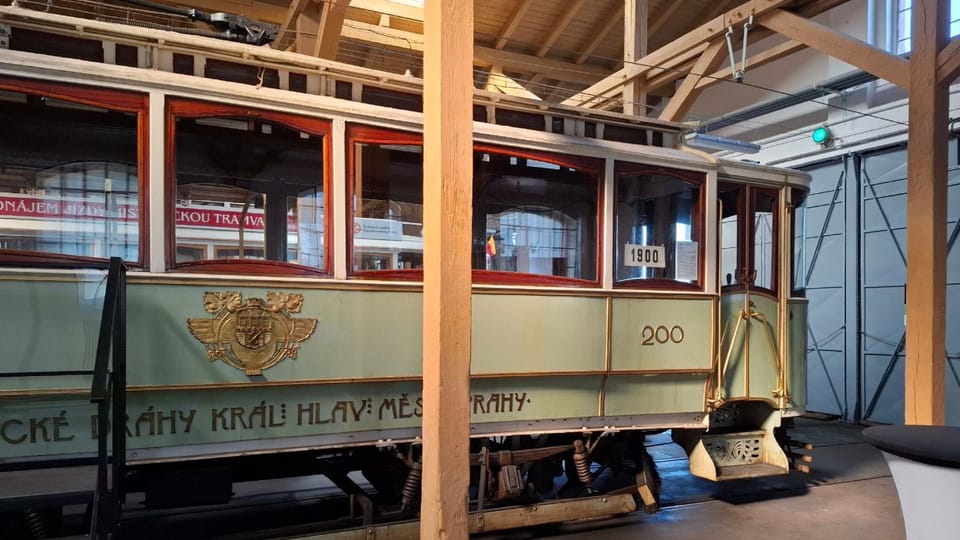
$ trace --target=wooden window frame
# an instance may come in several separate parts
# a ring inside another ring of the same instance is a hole
[[[693,237],[698,243],[698,278],[695,283],[687,283],[673,279],[661,278],[634,278],[623,280],[616,280],[617,262],[622,255],[619,251],[613,253],[614,275],[614,288],[621,289],[687,291],[705,291],[706,283],[706,218],[704,210],[706,202],[707,180],[705,172],[694,171],[649,165],[633,162],[616,161],[614,165],[614,201],[617,200],[617,187],[621,175],[655,175],[666,176],[697,185],[700,193],[691,221],[696,223]],[[614,244],[617,250],[623,249],[614,229]]]
[[[137,114],[137,144],[138,256],[136,261],[125,261],[129,268],[141,269],[149,267],[150,214],[147,204],[149,191],[149,98],[147,94],[71,84],[42,81],[0,75],[0,90],[27,93],[122,112]],[[16,250],[0,250],[0,266],[5,265],[49,267],[90,267],[107,266],[108,258]]]
[[[332,275],[332,264],[334,228],[330,196],[332,183],[332,122],[326,119],[264,109],[255,109],[183,98],[168,98],[166,105],[166,124],[165,159],[166,169],[165,190],[166,194],[165,213],[168,218],[167,234],[167,270],[183,272],[269,275],[316,276],[324,277]],[[177,183],[176,160],[176,118],[211,118],[222,117],[263,120],[272,122],[316,136],[322,137],[323,180],[324,204],[324,262],[323,269],[279,261],[248,259],[213,259],[202,261],[178,263],[176,259],[176,201]]]
[[[596,266],[596,276],[592,280],[575,278],[493,270],[472,269],[472,284],[590,287],[599,287],[604,270],[603,263],[604,194],[602,174],[604,163],[602,159],[580,156],[572,156],[555,153],[482,143],[474,143],[473,152],[487,152],[546,162],[594,174],[597,180]],[[347,125],[347,186],[346,193],[349,201],[355,201],[355,177],[356,143],[376,144],[422,145],[423,138],[421,134],[355,124]],[[347,236],[348,275],[352,278],[405,281],[423,281],[423,269],[353,270],[354,244],[352,220],[356,210],[349,202],[346,227],[350,232]]]
[[[738,222],[744,225],[738,227],[737,264],[739,269],[749,268],[751,271],[755,270],[755,220],[756,198],[759,193],[774,198],[774,209],[772,213],[772,239],[773,257],[771,271],[771,288],[750,285],[750,291],[777,297],[779,286],[779,264],[781,244],[780,237],[780,209],[783,202],[783,193],[781,189],[740,182],[728,181],[721,181],[719,184],[737,186],[741,189],[738,196]],[[738,280],[734,285],[720,285],[720,290],[724,293],[746,290],[744,284]],[[791,251],[793,246],[791,242]]]
[[[776,298],[779,288],[779,274],[781,242],[780,237],[780,209],[783,202],[783,196],[781,190],[774,188],[769,188],[749,185],[750,201],[749,212],[750,218],[747,224],[750,250],[747,254],[751,271],[756,271],[756,225],[755,227],[757,200],[758,195],[765,195],[773,198],[774,206],[771,212],[772,224],[772,247],[771,288],[763,287],[751,284],[751,292],[756,290],[770,294]]]

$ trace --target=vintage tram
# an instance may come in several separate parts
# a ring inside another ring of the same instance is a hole
[[[364,524],[417,515],[421,402],[422,185],[421,104],[417,80],[260,48],[4,6],[0,22],[9,42],[0,52],[0,343],[0,467],[7,470],[77,464],[108,455],[114,475],[97,496],[145,492],[147,507],[224,502],[236,481],[322,472],[364,504]],[[667,430],[687,450],[693,474],[716,481],[787,473],[793,463],[783,426],[805,407],[806,306],[801,286],[803,206],[809,178],[798,172],[718,159],[679,145],[684,126],[478,93],[475,115],[471,396],[472,531],[527,524],[522,504],[567,504],[549,519],[627,512],[640,505],[655,510],[659,483],[643,435]],[[112,410],[90,401],[99,347],[113,329]],[[125,262],[125,281],[103,270],[110,257]]]

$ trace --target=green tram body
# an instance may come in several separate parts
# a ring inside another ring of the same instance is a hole
[[[351,240],[344,224],[352,128],[417,133],[421,115],[391,108],[171,73],[0,49],[0,86],[7,92],[29,88],[64,101],[89,105],[93,97],[119,91],[140,104],[138,168],[149,181],[140,180],[140,241],[129,272],[127,292],[127,459],[130,466],[299,451],[340,452],[350,448],[399,446],[418,441],[422,413],[421,360],[422,280],[403,275],[404,267],[383,273],[351,271]],[[804,412],[806,393],[806,300],[792,293],[794,214],[810,182],[804,173],[716,159],[696,151],[639,145],[476,123],[475,144],[544,160],[554,155],[594,160],[598,169],[596,275],[586,280],[547,280],[519,273],[498,280],[496,271],[475,282],[472,299],[471,436],[479,441],[553,434],[566,441],[620,432],[651,433],[669,429],[690,454],[693,473],[715,480],[725,477],[716,437],[764,438],[764,471],[728,477],[787,473],[789,463],[772,432],[787,418]],[[205,272],[179,266],[173,258],[170,107],[199,100],[237,117],[252,109],[328,123],[324,154],[326,203],[333,220],[324,275],[298,276],[219,261]],[[92,369],[104,287],[104,272],[51,268],[29,251],[0,249],[0,359],[3,372]],[[625,247],[614,240],[614,185],[619,164],[698,177],[701,205],[694,284],[645,286],[640,280],[619,282],[614,274]],[[0,462],[7,464],[92,456],[96,453],[96,409],[89,401],[89,377],[0,377]],[[302,305],[289,317],[317,322],[295,353],[255,375],[208,355],[207,347],[191,333],[190,320],[215,318],[203,306],[207,293],[239,293],[244,301],[269,298],[271,293],[302,294]],[[739,278],[725,275],[721,255],[740,248],[736,267],[755,249],[741,228],[735,242],[722,238],[720,191],[731,188],[768,193],[775,202],[769,213],[778,224],[766,289],[720,285]],[[10,233],[14,217],[0,215],[0,234]],[[85,88],[82,99],[72,97],[64,88]],[[199,48],[204,39],[186,36],[183,41]],[[9,18],[17,8],[3,8],[0,16]],[[678,127],[663,125],[667,138]]]

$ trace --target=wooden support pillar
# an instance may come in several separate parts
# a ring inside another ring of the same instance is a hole
[[[473,160],[472,152],[473,42],[473,0],[428,0],[424,7],[424,238],[423,349],[423,465],[420,537],[434,539],[465,539],[468,535],[467,521],[469,474],[469,403],[471,336],[471,251]]]
[[[648,0],[625,0],[624,19],[624,65],[627,66],[645,57],[648,51]],[[629,81],[624,85],[622,98],[623,104],[623,113],[638,116],[647,116],[646,103],[647,99],[646,84],[646,76],[640,76]]]
[[[949,5],[948,0],[914,0],[910,67],[907,214],[907,307],[905,394],[905,424],[943,424],[945,420],[945,401],[944,380],[945,374],[946,266],[947,144],[948,118],[947,83],[937,82],[938,55],[948,41]]]

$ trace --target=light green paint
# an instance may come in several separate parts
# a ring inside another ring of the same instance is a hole
[[[350,434],[351,442],[376,442],[375,430],[419,427],[422,413],[421,386],[419,382],[325,385],[303,387],[229,388],[190,391],[138,392],[128,394],[127,425],[128,447],[135,458],[137,450],[191,444],[226,443],[269,438],[283,438],[338,434]],[[585,417],[596,415],[601,378],[594,376],[493,379],[474,380],[471,388],[470,407],[474,423]],[[95,452],[95,407],[83,398],[53,398],[44,400],[0,400],[0,458]]]
[[[472,373],[507,373],[512,372],[600,370],[604,369],[606,303],[605,299],[567,296],[473,295]]]
[[[248,377],[243,372],[219,361],[209,363],[204,346],[188,332],[187,318],[211,318],[203,309],[202,300],[204,291],[240,291],[245,299],[256,297],[265,298],[269,289],[227,287],[134,285],[128,291],[128,341],[129,385],[147,385],[204,384],[230,382],[292,381],[297,379],[360,378],[378,376],[418,376],[421,371],[421,296],[417,293],[326,290],[283,288],[282,292],[298,292],[304,294],[303,311],[293,315],[299,318],[315,318],[318,322],[313,335],[302,343],[296,359],[286,359],[257,377]]]
[[[777,386],[777,358],[776,353],[778,325],[778,306],[776,301],[768,297],[755,294],[750,296],[753,311],[763,315],[766,321],[756,318],[744,319],[738,332],[735,331],[739,317],[744,308],[744,295],[740,293],[724,294],[721,299],[721,318],[724,339],[721,345],[721,361],[725,360],[732,346],[732,351],[723,380],[723,395],[725,399],[752,398],[775,400],[774,391]],[[744,336],[749,336],[749,396],[746,392],[747,347],[745,347]]]
[[[68,370],[92,370],[95,362],[95,354],[102,309],[104,286],[100,273],[83,273],[86,279],[68,282],[0,280],[0,367],[4,372]],[[79,387],[89,387],[90,377],[66,377],[36,377],[28,379],[0,379],[0,389]]]
[[[790,396],[790,407],[805,409],[807,401],[807,302],[790,302],[789,307],[790,312],[789,333],[790,347],[788,351],[787,385]]]
[[[704,410],[704,391],[706,376],[674,375],[644,375],[642,376],[611,376],[606,385],[605,414],[609,416],[658,413],[695,412]]]
[[[709,369],[711,365],[711,343],[712,299],[650,299],[618,298],[613,300],[612,311],[612,331],[611,364],[613,370],[702,369]],[[675,339],[681,335],[674,327],[682,328],[682,340],[670,339],[670,333]],[[645,333],[644,327],[652,329]],[[657,335],[660,326],[664,329]]]

